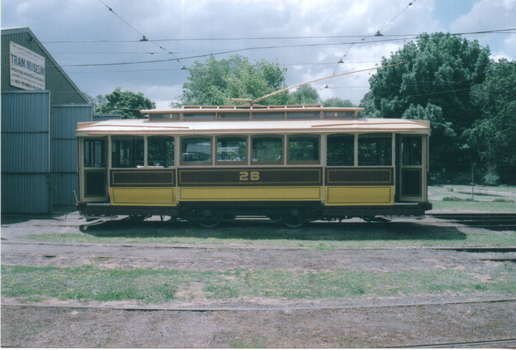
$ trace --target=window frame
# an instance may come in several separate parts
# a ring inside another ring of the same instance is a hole
[[[255,135],[251,136],[250,153],[251,153],[250,162],[251,165],[285,165],[285,156],[286,150],[285,139],[285,135],[273,134],[265,134],[263,135]],[[254,141],[261,138],[277,139],[281,140],[281,160],[277,161],[254,161]]]
[[[291,135],[287,135],[286,146],[286,163],[289,165],[317,165],[321,164],[322,153],[321,146],[321,134],[293,134]],[[290,142],[291,138],[297,138],[295,137],[304,138],[312,138],[317,139],[317,145],[318,149],[317,150],[318,160],[314,161],[306,161],[290,160]]]
[[[215,144],[214,151],[214,161],[215,165],[229,166],[236,165],[249,165],[249,137],[245,135],[241,135],[235,134],[237,135],[220,135],[215,137],[214,146]],[[218,144],[219,140],[224,138],[239,139],[245,141],[245,155],[246,159],[242,161],[230,161],[218,160]]]
[[[181,165],[190,166],[206,166],[213,165],[214,153],[214,146],[213,148],[214,141],[214,137],[212,136],[205,136],[202,135],[198,136],[184,136],[180,137],[180,146],[179,150],[180,156],[179,164]],[[210,141],[210,160],[208,161],[187,161],[183,160],[183,141],[188,139],[206,139]]]

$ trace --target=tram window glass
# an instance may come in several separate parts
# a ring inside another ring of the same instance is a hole
[[[326,119],[337,118],[352,118],[354,114],[353,112],[325,112],[325,117]]]
[[[183,138],[181,141],[181,152],[182,156],[181,161],[188,163],[211,163],[211,138],[205,138],[199,137],[197,138]]]
[[[179,118],[179,114],[177,113],[169,114],[171,113],[168,113],[164,114],[150,114],[150,119],[169,119],[178,120]]]
[[[285,118],[284,113],[253,113],[253,119],[283,119]]]
[[[215,119],[215,113],[185,113],[184,115],[184,119]]]
[[[247,158],[247,141],[245,137],[217,137],[217,162],[223,162],[232,163],[237,162],[242,163],[246,162]]]
[[[144,165],[144,137],[136,137],[112,136],[112,168],[133,168]]]
[[[319,147],[319,137],[315,136],[290,136],[288,139],[288,159],[289,163],[293,162],[312,163],[319,163],[320,154]]]
[[[96,139],[85,139],[84,142],[84,167],[105,167],[104,140]]]
[[[347,134],[341,134],[337,135],[331,135],[327,136],[327,166],[354,166],[354,151],[355,147],[354,142],[355,136]]]
[[[319,118],[320,116],[319,112],[288,112],[287,114],[287,118],[292,119],[310,119]]]
[[[422,140],[420,136],[416,136],[414,137],[403,137],[401,146],[402,148],[402,164],[407,166],[414,165],[422,165]]]
[[[373,133],[371,134],[365,134],[359,135],[358,142],[358,166],[392,166],[392,134],[384,133]]]
[[[169,167],[174,166],[174,137],[169,137],[153,136],[147,138],[148,166],[158,166]]]
[[[220,119],[249,119],[249,114],[247,113],[222,113],[218,115]]]
[[[254,137],[252,140],[252,158],[253,162],[260,163],[283,163],[283,137],[270,137]]]

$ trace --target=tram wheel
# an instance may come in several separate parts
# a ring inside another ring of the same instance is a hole
[[[197,213],[196,218],[196,222],[201,226],[207,228],[212,228],[216,226],[220,223],[222,219],[220,215],[219,215],[212,209],[202,209]]]
[[[297,228],[303,226],[307,221],[307,215],[303,211],[296,209],[291,209],[281,215],[281,220],[285,226],[292,228]]]

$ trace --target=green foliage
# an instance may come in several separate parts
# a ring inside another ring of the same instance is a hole
[[[314,88],[309,85],[303,85],[289,95],[288,104],[293,105],[302,105],[315,104],[319,103],[320,99],[318,93]]]
[[[497,62],[488,70],[486,78],[484,82],[472,88],[471,99],[472,103],[481,111],[483,118],[476,121],[472,128],[465,133],[466,136],[474,149],[478,151],[482,160],[492,164],[498,164],[503,163],[512,165],[516,165],[516,153],[514,149],[516,143],[516,64],[503,59]]]
[[[212,55],[203,63],[196,61],[189,71],[188,82],[183,84],[183,92],[179,97],[180,103],[184,105],[232,105],[236,102],[230,102],[227,98],[246,98],[255,99],[285,88],[285,78],[286,68],[280,68],[277,63],[271,63],[263,59],[252,65],[246,58],[236,54],[228,59],[216,60]],[[284,92],[263,100],[260,104],[286,104],[289,92]]]
[[[96,113],[103,114],[121,114],[123,119],[135,119],[146,118],[139,110],[156,108],[156,104],[144,96],[142,92],[135,93],[127,90],[122,92],[120,87],[117,87],[112,93],[105,96],[105,101],[101,99],[101,102],[96,110]],[[96,97],[98,99],[100,95]]]
[[[383,58],[382,66],[404,62],[403,65],[381,70],[370,78],[371,92],[361,101],[365,109],[365,115],[369,117],[400,118],[427,120],[431,121],[433,132],[430,139],[431,163],[448,163],[450,167],[457,163],[471,161],[472,153],[465,144],[465,140],[462,136],[465,130],[471,127],[476,120],[482,117],[480,111],[470,100],[469,95],[472,86],[483,82],[490,65],[488,48],[481,47],[477,41],[469,41],[458,36],[440,33],[429,34],[423,33],[416,42],[407,43],[389,58]]]
[[[326,107],[355,107],[355,105],[348,99],[344,100],[337,97],[331,97],[333,98],[329,98],[323,101],[323,106]]]

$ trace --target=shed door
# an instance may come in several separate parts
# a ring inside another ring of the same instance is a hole
[[[399,186],[398,190],[400,201],[415,201],[420,202],[426,200],[426,171],[424,165],[424,161],[426,157],[426,137],[419,135],[406,135],[399,137],[401,138],[399,150],[399,161],[400,167],[399,172]]]
[[[82,160],[83,170],[81,187],[82,189],[82,200],[87,202],[98,201],[108,201],[107,182],[107,138],[103,137],[104,138],[85,138],[83,144]]]

